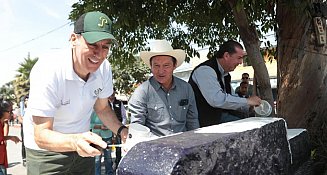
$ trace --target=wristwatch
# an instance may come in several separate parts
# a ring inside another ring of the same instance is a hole
[[[121,138],[121,132],[124,128],[128,128],[124,125],[120,126],[120,127],[117,132],[117,137],[120,138]]]

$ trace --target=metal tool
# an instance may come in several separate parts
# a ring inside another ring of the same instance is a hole
[[[111,149],[111,147],[122,147],[126,144],[108,144],[106,148],[104,149]],[[95,144],[92,143],[89,145],[100,150],[101,149],[103,149],[101,147]]]

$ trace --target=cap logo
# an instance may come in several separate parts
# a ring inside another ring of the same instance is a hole
[[[102,16],[99,18],[101,22],[97,25],[102,28],[103,28],[105,24],[108,24],[108,20],[104,17]]]

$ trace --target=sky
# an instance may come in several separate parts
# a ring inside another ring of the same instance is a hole
[[[51,57],[53,52],[60,52],[66,50],[70,47],[68,42],[69,37],[73,30],[73,27],[68,19],[68,16],[71,10],[71,5],[78,0],[61,0],[57,1],[53,0],[0,0],[0,41],[0,87],[6,83],[14,79],[15,76],[20,65],[29,53],[31,58],[35,58],[37,57],[42,58]]]

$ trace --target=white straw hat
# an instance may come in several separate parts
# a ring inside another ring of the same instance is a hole
[[[140,54],[141,59],[151,68],[150,61],[150,59],[154,56],[163,55],[167,55],[173,57],[177,60],[176,68],[178,67],[184,62],[186,55],[185,51],[181,49],[173,49],[171,45],[165,40],[156,40],[152,42],[150,46],[150,51],[141,51]]]

